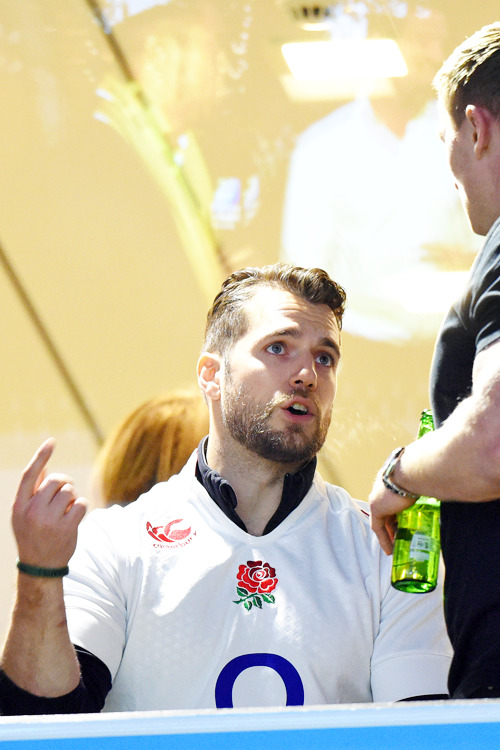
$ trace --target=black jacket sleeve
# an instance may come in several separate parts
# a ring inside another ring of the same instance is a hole
[[[79,684],[74,690],[67,694],[56,698],[47,698],[34,695],[20,688],[0,669],[0,715],[37,715],[87,713],[100,712],[104,705],[106,696],[112,685],[111,675],[108,668],[99,658],[82,648],[76,647],[77,654],[81,671],[81,679]]]

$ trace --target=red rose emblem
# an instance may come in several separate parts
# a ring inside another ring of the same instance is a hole
[[[275,603],[275,598],[271,593],[276,587],[278,582],[275,569],[268,564],[261,561],[247,561],[247,564],[241,564],[238,569],[237,578],[238,583],[237,588],[237,593],[241,598],[234,603],[239,603],[243,602],[246,609],[250,610],[253,605],[261,609],[263,602],[271,603]]]
[[[267,563],[262,563],[262,561],[248,561],[246,565],[243,564],[239,566],[239,570],[237,576],[239,583],[247,589],[248,593],[268,593],[274,590],[277,584],[276,571]]]

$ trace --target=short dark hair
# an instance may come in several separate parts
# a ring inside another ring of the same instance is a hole
[[[495,22],[484,27],[468,38],[457,47],[444,63],[434,78],[433,87],[457,127],[461,126],[465,117],[465,111],[468,104],[472,104],[486,108],[500,121],[500,22]]]
[[[278,263],[261,267],[248,267],[233,273],[225,280],[208,313],[204,346],[205,351],[217,353],[225,355],[232,347],[248,330],[248,317],[246,313],[246,302],[254,295],[257,286],[273,286],[289,292],[313,304],[326,304],[333,312],[340,330],[342,326],[342,319],[345,307],[346,295],[344,289],[330,278],[326,271],[317,268],[307,269],[286,263]]]

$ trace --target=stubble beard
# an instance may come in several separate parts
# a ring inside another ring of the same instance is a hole
[[[320,415],[320,409],[316,399],[304,389],[296,389],[289,393],[276,396],[265,405],[260,404],[246,393],[243,383],[236,386],[228,372],[224,395],[222,401],[222,421],[232,438],[250,451],[268,460],[284,464],[297,463],[304,463],[312,459],[319,451],[324,444],[330,423],[331,413],[325,414],[316,419],[314,431],[308,435],[303,424],[291,424],[282,430],[275,430],[270,427],[268,421],[274,411],[295,396],[299,396],[313,400],[316,414]]]

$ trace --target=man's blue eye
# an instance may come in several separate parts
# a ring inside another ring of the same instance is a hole
[[[332,358],[329,354],[323,353],[316,358],[318,363],[325,366],[332,366],[333,362]]]
[[[282,344],[278,343],[273,343],[267,347],[267,351],[268,351],[274,354],[279,354],[283,353],[284,349]]]

